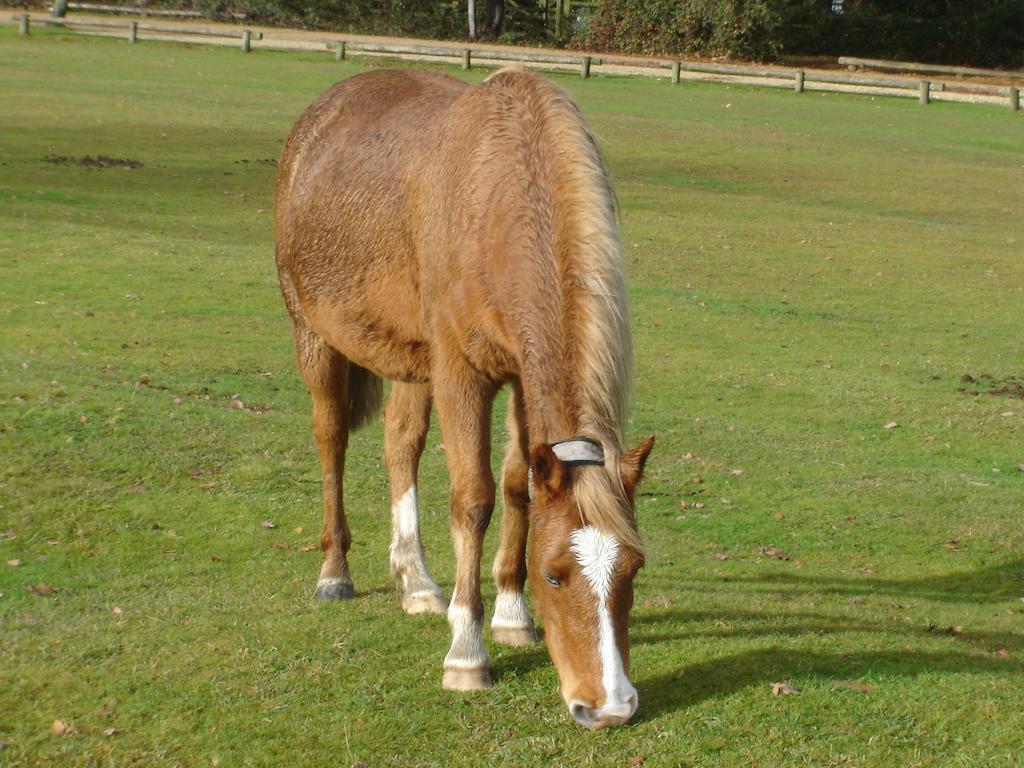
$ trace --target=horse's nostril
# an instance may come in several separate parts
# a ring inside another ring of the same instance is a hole
[[[569,705],[570,712],[575,720],[580,724],[589,728],[594,728],[594,716],[595,710],[578,701],[574,701]]]

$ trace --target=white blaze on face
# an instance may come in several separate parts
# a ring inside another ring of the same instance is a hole
[[[580,566],[583,575],[597,599],[599,652],[602,669],[602,681],[606,696],[602,710],[621,710],[637,692],[626,677],[617,644],[608,601],[610,596],[611,583],[619,553],[619,541],[613,536],[602,532],[589,525],[573,531],[570,537],[570,550]]]

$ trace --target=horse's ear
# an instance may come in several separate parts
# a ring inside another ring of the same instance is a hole
[[[531,461],[532,481],[537,489],[544,495],[550,498],[557,496],[566,489],[568,482],[568,473],[563,463],[556,455],[550,446],[546,444],[541,444],[534,447],[531,452]]]
[[[624,486],[631,497],[634,488],[641,479],[646,461],[654,445],[655,435],[650,435],[637,446],[621,454],[619,459],[620,471]]]

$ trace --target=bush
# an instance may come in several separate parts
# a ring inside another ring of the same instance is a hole
[[[651,55],[697,54],[711,56],[727,56],[744,59],[767,60],[777,58],[780,49],[776,37],[776,22],[767,0],[599,0],[597,10],[591,15],[588,27],[577,35],[576,44],[595,50]]]
[[[949,0],[939,3],[916,0],[889,1],[873,0],[847,1],[845,11],[840,14],[832,13],[830,0],[775,0],[774,7],[780,19],[778,28],[783,51],[788,54],[860,56],[939,63],[1019,68],[1024,50],[1024,0]]]

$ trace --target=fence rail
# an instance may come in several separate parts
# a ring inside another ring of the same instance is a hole
[[[215,37],[235,39],[240,39],[248,32],[252,40],[262,40],[263,36],[262,32],[253,32],[249,30],[237,30],[206,28],[182,27],[149,24],[133,21],[86,19],[53,19],[42,22],[47,26],[69,27],[84,26],[117,29],[129,29],[132,24],[140,31],[145,31],[168,35],[194,35],[202,37]]]
[[[470,69],[473,61],[510,61],[530,63],[580,66],[588,71],[584,76],[588,76],[590,65],[602,65],[603,59],[584,55],[533,54],[523,52],[505,51],[475,47],[439,47],[415,45],[372,43],[345,40],[341,40],[325,43],[326,47],[336,51],[336,59],[343,60],[347,55],[358,54],[386,54],[425,56],[461,59],[463,69]]]
[[[67,9],[89,12],[98,12],[130,14],[135,14],[145,16],[155,16],[185,18],[204,18],[203,11],[148,8],[144,6],[131,6],[115,5],[81,2],[71,2],[63,3],[57,2],[51,10],[52,15],[63,17]],[[245,19],[247,14],[239,13],[232,13],[231,16],[237,19]]]
[[[267,47],[293,47],[331,49],[341,61],[347,54],[402,57],[434,58],[461,61],[464,69],[469,69],[473,62],[513,61],[561,68],[578,67],[582,78],[590,77],[592,67],[606,67],[605,72],[657,76],[667,68],[671,70],[671,83],[680,83],[683,71],[695,79],[739,82],[766,87],[791,88],[798,94],[810,88],[820,90],[835,86],[866,88],[881,94],[916,98],[923,104],[929,104],[937,94],[950,94],[941,98],[950,99],[959,94],[980,96],[1007,102],[1011,110],[1020,111],[1020,89],[1018,85],[1000,86],[852,74],[842,72],[695,62],[672,60],[589,56],[585,54],[556,54],[453,45],[390,44],[346,39],[325,40],[322,34],[315,38],[302,39],[292,34],[285,40],[265,43]],[[128,41],[135,43],[141,31],[159,37],[241,39],[241,50],[250,52],[252,41],[263,41],[264,34],[247,29],[187,27],[96,19],[45,18],[44,24],[64,27],[87,34],[89,27],[110,30],[126,29]],[[25,13],[13,16],[23,35],[30,32],[30,14]],[[841,58],[840,63],[855,61],[877,64],[876,60]],[[942,71],[961,70],[960,77],[968,68],[935,68]],[[995,70],[973,70],[992,76]],[[906,65],[901,62],[887,62],[894,65]]]
[[[1015,71],[987,69],[907,62],[891,61],[853,57],[839,57],[838,62],[841,66],[847,66],[853,68],[866,68],[884,71],[926,73],[950,75],[957,77],[969,76],[984,77],[996,77],[1015,78],[1024,80],[1024,70]]]

